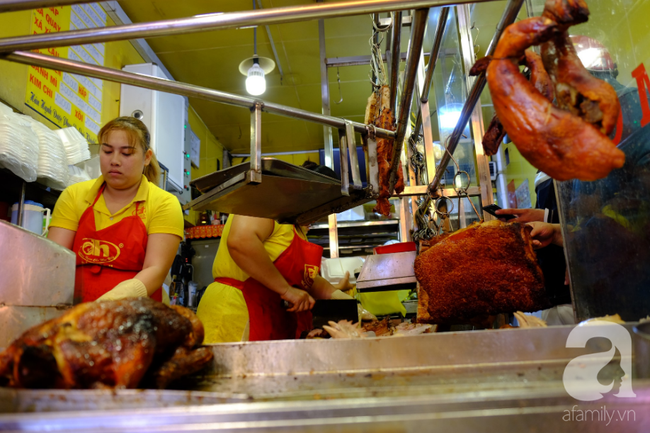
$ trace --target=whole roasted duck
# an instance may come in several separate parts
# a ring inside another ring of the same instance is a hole
[[[541,58],[538,54],[531,50],[527,49],[523,58],[521,59],[520,64],[525,65],[528,69],[530,75],[529,82],[544,96],[551,102],[553,102],[554,96],[554,87],[550,77],[545,69]],[[506,135],[506,131],[497,114],[495,114],[483,137],[482,142],[485,154],[489,156],[496,154],[501,143]],[[477,63],[470,71],[470,75],[477,75],[488,66],[485,64]]]
[[[204,333],[202,324],[190,310],[177,306],[169,307],[148,298],[130,298],[125,300],[83,303],[69,310],[61,316],[29,329],[13,342],[0,356],[0,384],[21,388],[52,388],[75,389],[102,388],[134,388],[141,386],[163,388],[175,379],[199,370],[214,357],[209,349],[203,347],[195,348],[202,342]]]
[[[576,179],[591,181],[607,176],[612,169],[623,167],[625,156],[607,136],[612,132],[617,120],[620,108],[615,91],[609,84],[595,78],[585,70],[568,38],[567,30],[569,26],[587,21],[589,11],[584,0],[547,0],[542,16],[525,19],[507,27],[496,48],[494,56],[480,59],[474,69],[475,73],[486,70],[488,83],[496,113],[506,132],[522,154],[532,165],[558,180]],[[542,44],[542,59],[554,85],[558,108],[521,74],[518,67],[527,47]]]

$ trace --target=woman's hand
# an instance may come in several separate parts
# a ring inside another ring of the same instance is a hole
[[[532,240],[533,248],[538,249],[546,246],[552,243],[559,246],[563,246],[563,239],[560,226],[559,224],[553,224],[541,222],[530,222],[526,225],[533,227],[530,233]]]
[[[298,312],[310,310],[314,307],[315,301],[306,291],[292,287],[288,287],[290,288],[280,297],[289,303],[291,307],[286,311],[293,312]]]
[[[520,222],[524,223],[537,221],[542,222],[544,221],[545,213],[545,209],[524,209],[509,208],[505,209],[501,209],[494,211],[498,218],[499,215],[513,215],[516,217],[508,222]],[[499,218],[499,220],[504,221],[506,219]]]

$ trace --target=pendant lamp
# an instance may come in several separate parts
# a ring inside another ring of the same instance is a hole
[[[266,89],[266,82],[265,75],[271,72],[275,67],[275,62],[268,58],[257,56],[257,27],[254,28],[254,52],[253,57],[246,59],[239,64],[239,72],[247,77],[245,81],[246,90],[250,95],[257,96],[263,94]],[[253,0],[253,9],[255,9],[255,0]]]

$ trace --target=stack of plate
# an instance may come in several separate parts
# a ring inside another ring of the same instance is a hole
[[[71,185],[80,182],[84,181],[91,180],[91,178],[88,173],[84,170],[78,167],[73,165],[68,165],[69,174],[69,178],[68,185]]]
[[[67,156],[62,142],[58,134],[43,124],[30,118],[31,122],[31,128],[37,136],[39,141],[39,149],[37,175],[39,182],[57,190],[62,190],[67,187],[69,178]]]
[[[67,163],[70,165],[84,161],[90,158],[90,152],[87,141],[77,129],[73,127],[70,127],[62,129],[56,131],[62,141],[67,157]]]
[[[18,176],[28,182],[34,182],[37,178],[37,162],[39,158],[39,139],[30,127],[30,122],[28,117],[22,115],[14,114],[10,108],[0,104],[0,145],[0,166],[8,169]]]

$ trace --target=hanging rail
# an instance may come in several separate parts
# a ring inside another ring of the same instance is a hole
[[[402,146],[406,132],[409,117],[417,67],[420,57],[429,9],[417,9],[413,21],[412,32],[407,53],[408,59],[404,76],[404,84],[399,107],[399,115],[397,121],[396,136],[393,145],[392,159],[391,161],[389,183],[389,191],[392,195],[397,178],[396,174],[399,166],[400,158],[402,151]]]
[[[353,0],[343,2],[325,3],[248,11],[199,15],[194,17],[89,29],[34,35],[4,38],[0,39],[0,52],[27,50],[141,38],[146,38],[198,32],[204,31],[286,23],[301,21],[411,9],[467,3],[485,2],[493,0],[367,0]],[[48,4],[47,0],[30,2],[32,8],[39,3]],[[66,2],[55,2],[61,4],[77,3],[71,0]],[[0,12],[5,11],[0,2]]]
[[[0,55],[0,59],[30,65],[39,66],[130,85],[222,103],[252,109],[259,100],[180,82],[117,70],[111,68],[103,67],[31,52],[16,52],[4,55]],[[313,113],[308,111],[269,102],[263,102],[263,111],[270,113],[288,117],[306,120],[340,129],[344,129],[346,125],[345,119]],[[395,138],[395,132],[380,128],[376,128],[376,136],[386,138]],[[356,131],[363,134],[367,133],[366,125],[356,122],[351,122]]]
[[[390,109],[394,112],[396,112],[396,107],[398,80],[400,61],[400,48],[402,24],[402,12],[395,12],[392,31],[392,39],[391,58],[386,60],[391,61],[390,78]]]
[[[429,55],[429,62],[427,66],[426,73],[422,87],[422,95],[418,95],[422,104],[428,102],[431,81],[434,72],[446,26],[449,11],[451,7],[443,7],[440,12],[439,18],[437,23],[435,36],[431,51]],[[422,125],[422,115],[421,108],[418,108],[418,114],[416,117],[416,123],[413,132],[418,135]],[[417,107],[421,107],[420,103]]]
[[[483,72],[476,78],[461,112],[461,114],[454,130],[450,136],[446,145],[447,149],[444,153],[439,164],[434,178],[428,188],[431,193],[435,192],[450,160],[457,146],[463,131],[479,98],[486,83],[485,73]],[[501,36],[506,27],[514,22],[523,4],[523,0],[510,0],[498,25],[494,35],[486,52],[486,56],[492,55]]]
[[[440,12],[439,18],[437,23],[434,40],[431,51],[429,55],[429,60],[423,85],[423,92],[421,96],[421,102],[428,102],[429,91],[432,78],[445,30],[450,7],[443,7]]]

